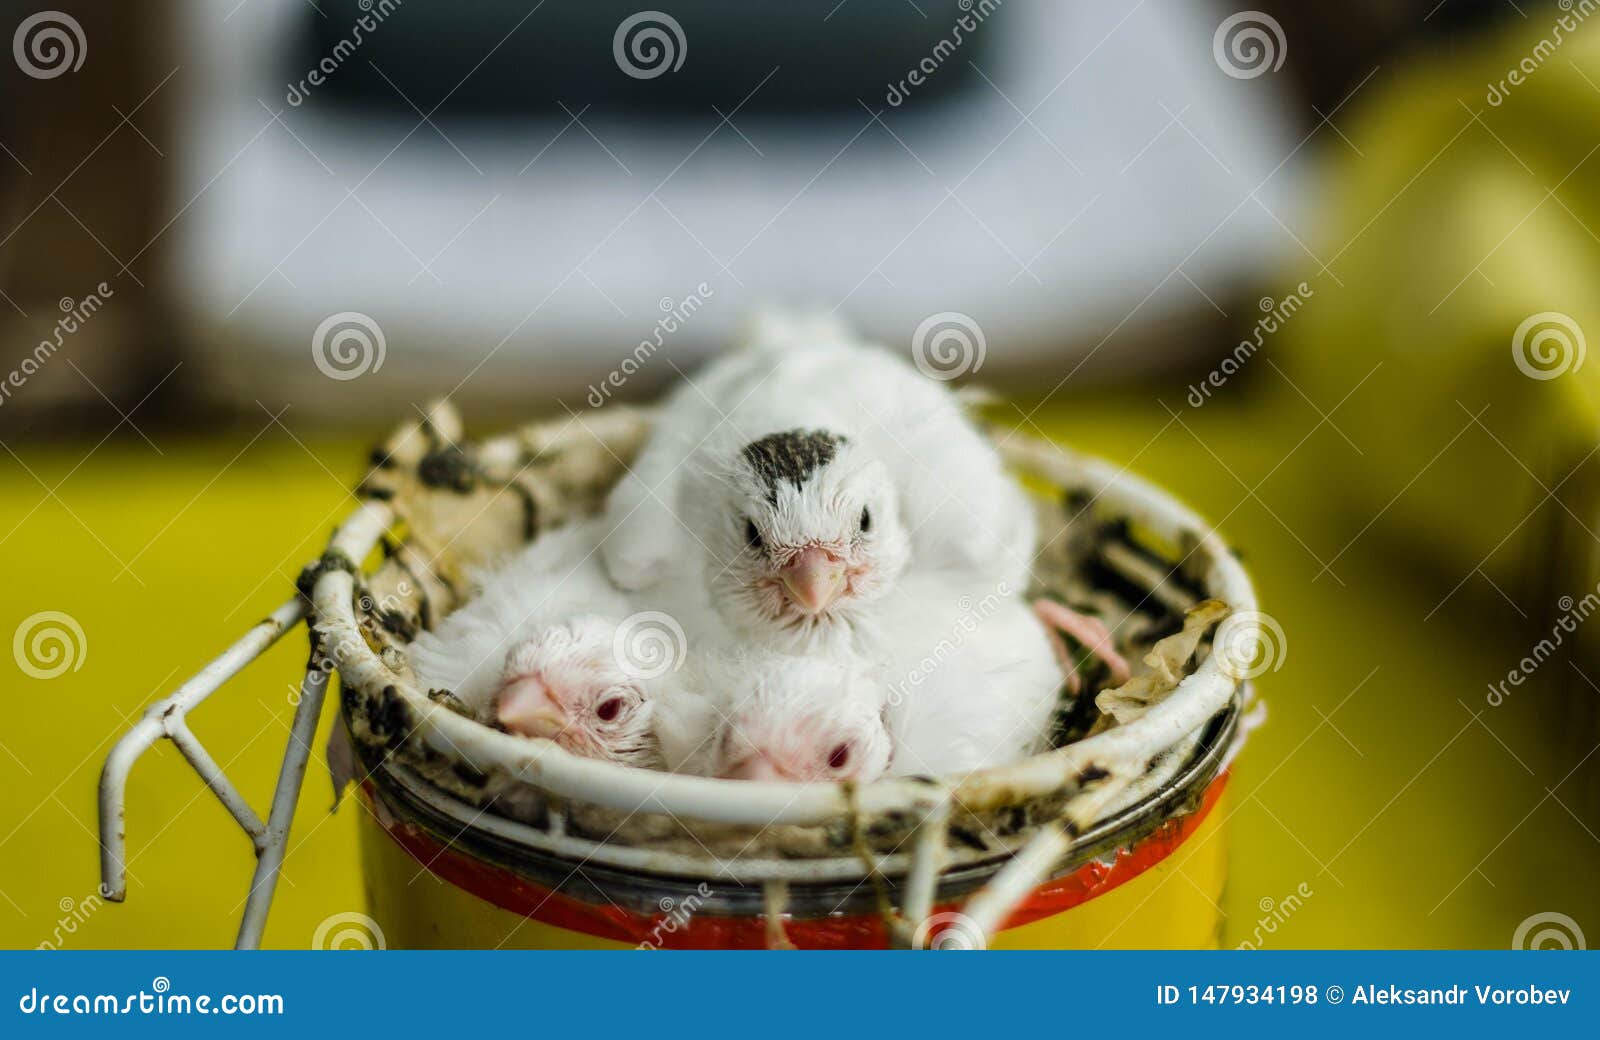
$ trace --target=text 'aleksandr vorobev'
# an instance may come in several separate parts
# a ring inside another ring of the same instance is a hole
[[[1369,984],[1352,988],[1348,1003],[1355,1004],[1392,1005],[1403,1004],[1429,1004],[1462,1005],[1471,997],[1480,1005],[1563,1005],[1569,1003],[1571,989],[1545,989],[1534,986],[1510,988],[1477,984],[1469,988],[1457,985],[1446,988],[1409,988],[1392,985],[1384,987]]]

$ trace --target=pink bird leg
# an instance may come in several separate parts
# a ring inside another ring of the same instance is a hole
[[[1069,691],[1076,694],[1082,686],[1068,647],[1061,637],[1063,633],[1082,644],[1092,656],[1102,661],[1108,666],[1113,684],[1119,686],[1128,681],[1131,671],[1125,659],[1113,648],[1109,629],[1097,618],[1080,613],[1048,599],[1039,599],[1033,603],[1034,610],[1049,634],[1058,659],[1067,678]]]

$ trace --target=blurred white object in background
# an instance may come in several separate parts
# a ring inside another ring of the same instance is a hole
[[[1160,362],[1139,327],[1204,311],[1281,257],[1315,267],[1284,229],[1296,225],[1296,136],[1272,102],[1288,85],[1228,75],[1213,58],[1213,36],[1225,13],[1206,5],[1128,0],[1068,5],[1014,0],[976,33],[995,32],[971,87],[917,110],[890,104],[891,89],[829,119],[708,111],[702,119],[584,114],[581,96],[545,117],[452,118],[447,103],[427,122],[408,105],[401,120],[286,101],[289,84],[305,74],[284,63],[301,5],[190,3],[186,114],[192,131],[178,196],[193,207],[174,227],[188,312],[203,344],[228,344],[212,361],[222,382],[249,397],[340,400],[447,391],[487,404],[539,392],[561,395],[575,406],[644,341],[668,343],[663,353],[683,369],[726,340],[753,306],[772,301],[840,308],[875,339],[906,347],[929,316],[949,311],[982,329],[986,382],[1042,365],[1064,376],[1092,353],[1086,374]],[[312,336],[331,316],[349,311],[382,331],[381,369],[370,329],[343,345],[365,382],[359,394],[312,363]],[[638,395],[676,375],[659,361],[626,394]],[[514,31],[536,34],[544,10]],[[958,46],[943,63],[967,62]],[[359,46],[341,60],[365,63]]]

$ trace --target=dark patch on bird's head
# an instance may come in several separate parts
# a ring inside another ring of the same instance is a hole
[[[741,456],[750,466],[765,488],[768,501],[775,504],[780,483],[788,482],[797,488],[804,484],[815,471],[833,460],[839,447],[847,441],[846,437],[823,430],[809,430],[795,429],[770,434],[749,443],[741,451]]]

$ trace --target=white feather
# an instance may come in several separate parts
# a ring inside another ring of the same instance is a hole
[[[423,687],[449,690],[473,710],[483,710],[499,684],[509,648],[553,624],[584,614],[620,619],[632,613],[628,598],[608,580],[596,551],[605,529],[599,521],[589,521],[550,531],[497,567],[478,575],[480,588],[475,596],[440,621],[433,630],[420,633],[406,653]]]
[[[755,342],[708,365],[675,391],[662,406],[654,436],[611,496],[607,513],[619,529],[603,548],[610,574],[625,589],[647,588],[663,578],[677,562],[700,553],[676,519],[696,506],[695,475],[710,470],[744,444],[770,433],[793,429],[829,429],[853,438],[886,466],[899,495],[902,517],[911,533],[916,568],[960,568],[1021,587],[1026,578],[1035,543],[1034,513],[1021,488],[1005,473],[993,447],[974,426],[947,385],[923,375],[905,359],[853,338],[834,322],[772,317],[758,322]]]
[[[610,528],[601,520],[588,520],[546,533],[525,549],[481,576],[477,595],[442,620],[432,631],[422,632],[406,651],[424,689],[449,689],[473,712],[485,715],[500,684],[509,652],[521,642],[552,626],[587,617],[604,619],[614,628],[653,608],[613,586],[596,552]],[[696,636],[685,633],[682,645],[663,645],[675,666],[639,683],[653,702],[652,724],[668,768],[708,772],[718,714],[716,702],[703,694],[702,671],[694,662],[713,650],[703,627],[689,626]],[[613,644],[599,648],[613,664]],[[657,628],[669,641],[677,638],[670,628]]]
[[[1013,762],[1042,748],[1063,679],[1041,623],[1015,592],[995,591],[974,599],[942,576],[909,576],[887,608],[879,630],[888,692],[885,717],[896,748],[889,775],[953,775]]]

